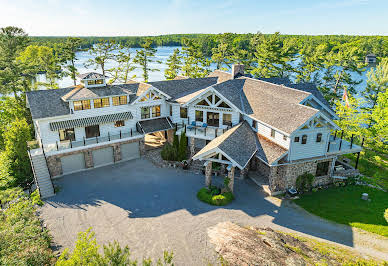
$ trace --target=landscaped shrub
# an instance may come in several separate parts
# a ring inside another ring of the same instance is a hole
[[[184,132],[182,132],[181,138],[180,142],[178,137],[175,133],[174,137],[173,144],[166,143],[163,148],[161,152],[161,156],[163,160],[174,161],[183,161],[187,159],[187,137],[186,137]]]
[[[388,224],[388,208],[385,210],[384,217]]]
[[[163,160],[171,161],[175,161],[177,157],[177,151],[171,144],[167,143],[166,143],[163,148],[161,152],[161,156]]]
[[[197,196],[198,199],[204,202],[212,205],[221,206],[227,205],[229,203],[234,199],[233,193],[229,192],[220,193],[221,190],[218,187],[217,189],[213,188],[209,189],[210,188],[203,188],[198,191]],[[218,194],[213,194],[213,193],[218,190]]]
[[[179,161],[182,161],[187,159],[187,142],[188,144],[187,138],[185,132],[186,131],[183,131],[180,138],[178,154],[179,157]]]
[[[305,172],[305,173],[297,177],[296,182],[296,188],[298,191],[299,192],[307,191],[311,190],[315,177],[313,174]]]

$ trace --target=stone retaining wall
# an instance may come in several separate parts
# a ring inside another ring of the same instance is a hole
[[[85,161],[85,168],[92,168],[94,167],[92,151],[108,147],[113,147],[113,152],[114,162],[118,162],[122,160],[121,151],[121,145],[135,142],[139,142],[139,151],[140,155],[144,155],[144,139],[132,139],[125,141],[112,143],[103,145],[95,146],[89,148],[85,147],[85,149],[73,151],[66,152],[49,156],[46,156],[48,169],[52,177],[61,176],[63,173],[61,161],[61,157],[76,154],[83,153]]]

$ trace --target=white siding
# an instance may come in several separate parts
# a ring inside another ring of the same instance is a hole
[[[319,128],[318,129],[306,130],[300,130],[294,133],[292,139],[289,155],[289,160],[295,160],[322,156],[326,155],[327,143],[330,132],[327,128]],[[322,133],[322,142],[316,142],[316,138],[318,133]],[[302,136],[307,134],[307,143],[302,145]],[[299,142],[294,142],[294,137],[299,137]]]
[[[274,139],[271,135],[271,128],[264,124],[258,121],[257,124],[258,133],[271,140],[281,146],[287,149],[288,149],[290,145],[290,140],[288,136],[285,141],[283,138],[284,134],[280,132],[275,129],[275,137]]]

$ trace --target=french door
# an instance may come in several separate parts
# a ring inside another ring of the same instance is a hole
[[[210,126],[219,127],[219,113],[213,112],[207,112],[207,125]]]

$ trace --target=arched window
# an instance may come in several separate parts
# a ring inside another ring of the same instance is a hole
[[[322,140],[322,133],[318,133],[316,138],[316,142],[321,142]]]
[[[303,135],[302,138],[302,142],[300,143],[305,144],[307,143],[307,135]]]

